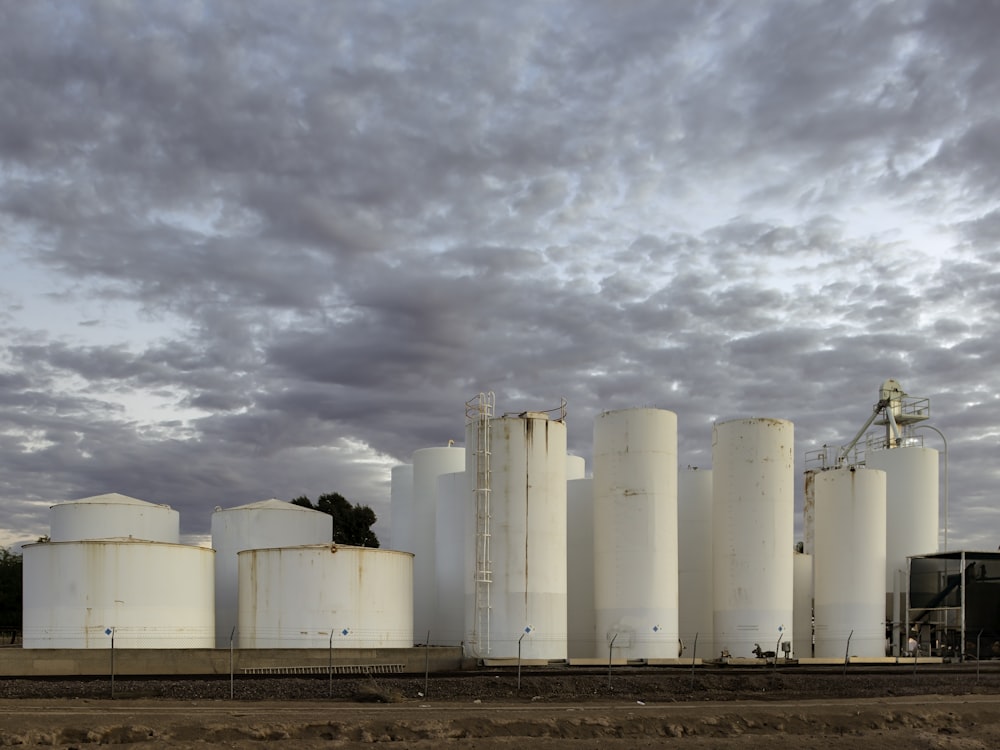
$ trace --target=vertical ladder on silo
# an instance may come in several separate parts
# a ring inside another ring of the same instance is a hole
[[[486,393],[480,393],[474,411],[474,417],[477,421],[476,432],[475,461],[476,544],[475,581],[475,617],[473,639],[476,652],[483,657],[490,655],[491,598],[492,576],[491,529],[491,464],[490,425],[495,409],[495,395],[493,391]]]

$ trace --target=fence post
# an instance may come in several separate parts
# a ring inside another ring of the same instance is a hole
[[[233,626],[230,636],[230,700],[234,700],[234,638],[236,626]]]
[[[618,636],[617,632],[612,638],[609,647],[608,677],[608,687],[610,691],[612,688],[612,668],[613,652],[614,642]]]
[[[430,630],[428,630],[425,642],[425,672],[424,695],[425,699],[428,695],[429,673],[429,652]]]
[[[693,691],[694,687],[695,673],[696,658],[698,637],[698,633],[696,632],[693,645],[692,661],[691,678],[691,690]]]
[[[852,629],[847,640],[847,644],[845,650],[845,656],[843,674],[846,676],[847,667],[849,662],[849,654],[850,642],[853,635],[853,629]]]

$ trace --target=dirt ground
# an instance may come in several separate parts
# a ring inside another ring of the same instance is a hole
[[[169,681],[118,680],[112,700],[108,680],[70,681],[0,680],[0,745],[79,747],[95,744],[133,748],[264,747],[339,748],[388,743],[395,747],[428,748],[456,745],[472,748],[618,748],[676,746],[691,748],[757,748],[828,750],[861,747],[896,749],[1000,747],[1000,673],[978,678],[971,673],[911,674],[897,671],[891,674],[794,674],[750,672],[735,674],[631,674],[607,675],[527,675],[517,689],[516,675],[509,672],[445,678],[402,678],[298,679]]]

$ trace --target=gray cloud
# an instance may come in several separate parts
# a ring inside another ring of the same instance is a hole
[[[0,9],[0,232],[10,271],[0,283],[0,448],[0,525],[12,540],[43,534],[48,503],[111,490],[178,507],[186,533],[204,534],[214,505],[334,491],[385,507],[389,466],[422,447],[463,439],[463,403],[481,390],[496,389],[500,411],[553,407],[569,399],[570,449],[589,458],[593,417],[606,409],[650,404],[678,412],[680,463],[709,466],[712,421],[750,415],[785,417],[796,423],[797,452],[848,440],[869,415],[878,385],[888,376],[933,401],[934,422],[949,436],[952,540],[992,549],[997,531],[989,528],[1000,398],[992,373],[1000,362],[997,191],[995,10],[983,3],[691,4],[516,3],[503,5],[367,3],[109,4],[14,3]]]

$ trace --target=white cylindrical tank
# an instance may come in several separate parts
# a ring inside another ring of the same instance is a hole
[[[567,554],[566,531],[567,495],[566,468],[566,424],[560,420],[550,420],[544,412],[525,412],[516,416],[505,416],[491,420],[490,432],[492,481],[490,491],[491,582],[488,586],[490,611],[476,605],[476,581],[470,578],[471,621],[466,623],[467,641],[474,656],[502,658],[517,657],[520,639],[522,658],[559,660],[567,658]],[[476,446],[477,423],[473,421],[467,426],[467,445]],[[469,448],[467,470],[471,478],[476,476],[476,452]],[[482,625],[488,613],[488,634]]]
[[[685,646],[685,655],[708,659],[718,657],[714,646],[713,621],[714,611],[713,584],[712,470],[689,468],[680,471],[678,477],[678,554],[679,623],[680,637]]]
[[[595,420],[593,469],[594,491],[594,561],[597,656],[606,655],[613,639],[616,655],[632,659],[677,657],[679,653],[678,594],[677,416],[672,412],[648,407],[601,413]]]
[[[440,475],[438,479],[438,501],[436,511],[436,568],[437,598],[434,624],[430,632],[430,644],[456,646],[463,641],[465,629],[465,597],[466,579],[472,576],[472,567],[467,564],[465,556],[465,538],[468,521],[467,514],[472,512],[472,491],[465,471]],[[421,639],[427,639],[427,632],[414,634]]]
[[[895,571],[900,570],[906,576],[908,556],[928,554],[938,551],[939,506],[938,501],[938,451],[921,446],[908,446],[897,448],[866,452],[866,464],[868,468],[882,470],[886,475],[886,557],[885,592],[890,593],[894,590]]]
[[[263,501],[227,509],[217,509],[212,516],[211,525],[212,545],[216,551],[215,572],[216,648],[228,648],[233,631],[238,621],[238,553],[242,550],[328,543],[332,540],[333,518],[328,514],[276,499]]]
[[[757,643],[763,651],[775,650],[781,640],[793,640],[793,601],[794,485],[793,464],[794,430],[791,421],[766,418],[749,418],[716,423],[713,428],[713,473],[714,637],[716,650],[728,650],[733,657],[750,657]]]
[[[797,659],[812,658],[813,651],[813,556],[796,551],[793,557],[793,572],[794,576],[793,593],[793,652]]]
[[[113,634],[115,648],[146,649],[214,648],[215,641],[212,549],[175,544],[120,539],[38,543],[23,547],[23,648],[110,648]]]
[[[413,517],[412,513],[413,491],[413,464],[401,464],[391,468],[390,509],[390,543],[386,546],[392,549],[412,552],[411,529]]]
[[[245,550],[239,554],[239,648],[408,648],[413,646],[412,607],[412,554],[384,549],[333,545],[329,544],[286,548]]]
[[[842,657],[846,654],[862,657],[879,657],[885,655],[885,595],[882,572],[885,568],[886,521],[886,473],[879,470],[850,467],[820,472],[815,476],[815,511],[816,529],[814,563],[815,655],[821,658]]]
[[[413,581],[414,633],[422,642],[428,632],[434,629],[437,598],[436,573],[436,541],[435,537],[436,509],[438,501],[438,478],[442,475],[465,470],[465,450],[461,447],[448,446],[419,449],[412,454],[413,476],[413,495],[411,523],[411,545],[414,556]],[[432,631],[431,638],[436,638]]]
[[[586,466],[584,457],[572,455],[567,455],[567,466],[566,471],[567,481],[582,479],[586,477]]]
[[[804,502],[803,507],[803,552],[808,555],[812,555],[814,551],[815,529],[815,477],[819,470],[810,469],[804,472],[803,491]]]
[[[50,506],[50,540],[54,542],[125,538],[175,544],[179,542],[179,513],[166,505],[154,504],[116,493],[109,493]]]
[[[568,565],[567,573],[568,621],[568,658],[592,658],[597,649],[595,641],[596,626],[594,596],[594,540],[593,479],[578,478],[567,481],[567,543]]]

